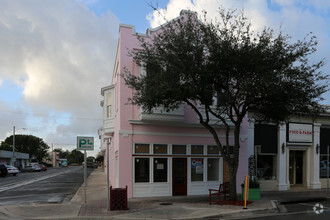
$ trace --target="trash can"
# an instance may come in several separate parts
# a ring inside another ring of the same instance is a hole
[[[113,189],[111,185],[110,190],[110,209],[111,211],[116,210],[126,210],[128,209],[127,202],[127,185],[126,188],[115,188]]]

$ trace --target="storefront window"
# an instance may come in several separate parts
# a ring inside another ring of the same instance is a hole
[[[149,149],[150,151],[149,147],[149,144],[135,144],[135,153],[138,154],[149,154]]]
[[[276,169],[277,171],[276,155],[257,155],[257,175],[258,179],[263,180],[276,180]]]
[[[325,178],[330,177],[330,161],[328,161],[327,155],[322,155],[321,153],[320,160],[320,178]]]
[[[172,153],[175,154],[186,154],[186,145],[173,145],[172,148]]]
[[[149,182],[149,171],[150,169],[149,158],[135,158],[135,181],[136,183],[141,182]]]
[[[207,154],[210,155],[219,155],[219,150],[218,146],[214,145],[211,145],[207,146]]]
[[[197,154],[201,155],[205,152],[203,152],[204,146],[202,145],[192,145],[191,148],[191,154]]]
[[[167,158],[154,158],[154,182],[167,182]]]
[[[203,181],[203,175],[204,169],[203,162],[203,158],[192,158],[191,161],[191,181]]]
[[[207,167],[207,180],[210,181],[218,181],[219,179],[219,159],[217,158],[208,158],[207,163],[208,164]]]
[[[154,144],[153,148],[154,150],[154,154],[167,154],[167,145],[163,144]]]

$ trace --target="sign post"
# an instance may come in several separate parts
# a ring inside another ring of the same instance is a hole
[[[327,189],[329,189],[329,144],[327,147]]]
[[[248,163],[249,161],[248,166],[249,176],[253,178],[257,176],[256,167],[256,159],[254,155],[251,155],[248,159]]]
[[[84,137],[78,136],[77,139],[77,150],[84,150],[84,203],[86,203],[86,197],[87,179],[87,156],[86,151],[88,150],[93,151],[94,149],[94,137]]]

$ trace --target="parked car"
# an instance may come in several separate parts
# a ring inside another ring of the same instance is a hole
[[[16,176],[20,171],[15,167],[10,165],[6,165],[6,166],[8,173],[9,174],[13,174],[11,175]]]
[[[98,166],[98,164],[93,162],[87,162],[87,168],[97,168]]]
[[[1,177],[5,177],[8,173],[8,171],[5,165],[4,164],[0,164],[0,175]]]
[[[22,168],[22,172],[36,172],[41,171],[41,168],[39,166],[35,165],[29,165],[24,168]]]
[[[47,167],[44,165],[43,164],[39,164],[39,168],[40,167],[42,171],[47,171]]]

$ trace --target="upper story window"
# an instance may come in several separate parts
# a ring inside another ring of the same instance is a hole
[[[106,96],[106,117],[108,118],[113,117],[112,104],[112,93],[107,93]]]

